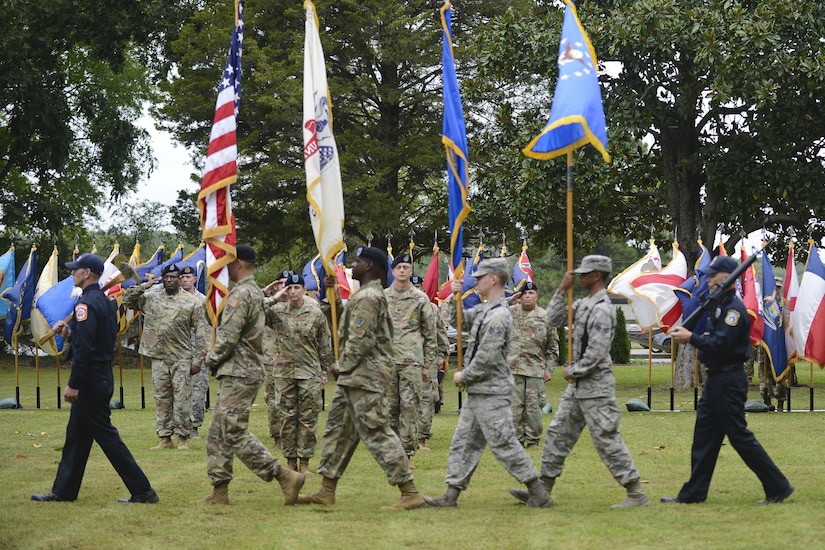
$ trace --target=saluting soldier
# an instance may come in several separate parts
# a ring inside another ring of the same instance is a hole
[[[274,375],[274,371],[277,360],[278,351],[276,345],[277,336],[268,324],[264,329],[263,341],[264,363],[266,373],[265,382],[265,400],[267,404],[268,416],[269,434],[273,441],[272,449],[276,450],[281,448],[280,439],[282,419],[279,408],[281,396]],[[266,297],[273,296],[279,294],[278,302],[287,302],[286,292],[280,292],[284,290],[286,281],[293,272],[292,270],[282,270],[268,286],[264,287],[263,292]]]
[[[191,439],[200,439],[198,430],[203,424],[206,407],[206,400],[209,384],[208,373],[205,368],[201,368],[197,373],[192,376],[192,415],[191,413],[192,426]],[[205,295],[196,288],[197,278],[197,273],[194,267],[190,266],[183,266],[180,271],[180,285],[182,289],[199,300],[201,306],[205,300]],[[204,315],[204,321],[207,331],[207,340],[209,337],[209,325]],[[197,336],[195,331],[192,332],[193,346],[196,341]],[[201,311],[205,314],[204,310],[201,307]]]

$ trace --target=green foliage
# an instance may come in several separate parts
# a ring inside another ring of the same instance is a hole
[[[629,363],[630,359],[631,344],[627,330],[626,324],[626,320],[623,309],[616,307],[616,324],[613,341],[611,342],[610,354],[612,361],[616,364],[624,364]]]

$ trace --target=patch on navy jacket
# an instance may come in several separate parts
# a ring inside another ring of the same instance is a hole
[[[731,309],[726,312],[725,317],[725,323],[730,326],[733,327],[737,325],[739,321],[740,317],[740,313],[735,309]]]
[[[77,304],[74,311],[76,321],[80,322],[85,321],[88,317],[88,306],[85,304]]]

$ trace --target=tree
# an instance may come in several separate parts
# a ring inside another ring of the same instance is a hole
[[[616,326],[613,340],[611,344],[610,355],[613,362],[619,364],[626,364],[630,362],[631,344],[627,330],[626,323],[626,319],[622,308],[616,307]]]
[[[442,249],[447,243],[445,155],[441,140],[441,29],[438,11],[442,2],[432,0],[389,2],[374,0],[344,0],[317,4],[332,100],[334,130],[341,160],[346,218],[345,231],[351,244],[366,242],[372,233],[374,245],[385,246],[388,230],[398,238],[414,226],[424,247],[430,249],[435,229],[439,229]],[[308,220],[301,125],[304,23],[305,15],[300,3],[269,0],[246,4],[245,16],[244,67],[238,135],[240,156],[239,181],[232,189],[239,234],[243,239],[256,242],[265,258],[285,250],[298,250],[305,259],[315,246]],[[157,111],[165,126],[201,160],[207,143],[217,81],[226,56],[233,12],[226,3],[203,5],[173,44],[178,73],[162,86],[167,98]],[[472,29],[507,9],[498,2],[476,0],[463,3],[454,22],[456,42],[464,41]]]
[[[164,41],[173,34],[183,12],[184,1],[173,2],[122,0],[21,2],[14,0],[3,4],[5,31],[0,37],[0,77],[5,102],[0,110],[0,207],[5,231],[30,238],[58,236],[65,225],[77,226],[96,216],[95,208],[108,199],[116,199],[134,188],[152,166],[151,153],[147,132],[135,125],[145,101],[151,98],[149,66],[165,71],[162,53]]]

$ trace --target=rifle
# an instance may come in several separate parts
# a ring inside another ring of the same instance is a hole
[[[709,312],[716,308],[719,301],[725,290],[737,280],[746,270],[750,266],[754,263],[767,245],[767,242],[763,242],[762,247],[740,264],[715,290],[704,296],[700,297],[700,307],[693,311],[691,315],[682,322],[682,326],[692,331],[704,312]]]

